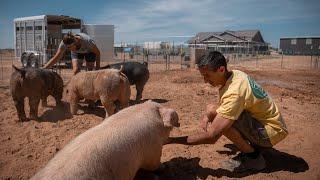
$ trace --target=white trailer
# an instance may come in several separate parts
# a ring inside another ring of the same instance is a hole
[[[36,66],[37,62],[40,66],[41,65],[47,62],[50,58],[54,56],[64,35],[65,34],[70,31],[76,33],[81,32],[85,32],[95,40],[97,45],[101,52],[101,60],[111,60],[113,57],[114,29],[114,25],[94,25],[84,24],[82,20],[77,18],[61,15],[42,15],[38,16],[34,16],[17,18],[14,19],[14,35],[15,57],[20,59],[25,67],[28,63],[32,66]],[[29,58],[24,58],[22,57],[27,54],[29,55],[31,54],[36,56],[39,58],[33,58],[38,61],[36,62],[24,62],[24,60]],[[63,62],[70,63],[70,52],[66,52],[63,58]]]

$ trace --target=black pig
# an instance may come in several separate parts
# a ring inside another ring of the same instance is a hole
[[[111,68],[116,69],[120,69],[120,68],[122,64],[124,68],[123,72],[127,77],[130,83],[130,85],[135,85],[136,87],[137,94],[136,95],[136,100],[139,101],[140,101],[142,97],[142,93],[145,85],[149,78],[148,62],[141,63],[137,62],[121,62],[123,63],[110,64],[103,67],[100,69],[106,69]]]

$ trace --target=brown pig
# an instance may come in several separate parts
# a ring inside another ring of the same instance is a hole
[[[13,67],[14,71],[11,75],[10,84],[10,88],[12,97],[16,108],[18,113],[19,120],[22,121],[26,120],[26,117],[24,107],[24,101],[25,97],[29,97],[30,115],[30,119],[38,119],[38,106],[41,98],[42,100],[42,105],[46,105],[46,98],[50,95],[54,96],[57,106],[63,106],[61,101],[63,92],[63,81],[61,77],[55,72],[48,70],[41,69],[35,68],[22,68],[20,69],[14,66]]]
[[[37,173],[32,179],[46,179],[50,180],[55,179],[78,179],[76,180],[89,179],[129,180],[133,179],[140,168],[146,170],[155,170],[159,167],[163,144],[167,141],[171,128],[179,126],[177,113],[172,109],[166,108],[159,104],[148,100],[147,102],[129,107],[120,111],[112,116],[105,119],[102,123],[97,126],[92,128],[81,134],[69,143],[51,159],[45,167]]]
[[[100,70],[96,71],[81,72],[72,77],[68,84],[66,89],[66,93],[69,97],[70,105],[70,109],[72,114],[77,114],[77,109],[78,103],[80,99],[92,100],[93,101],[97,100],[101,100],[102,105],[106,108],[106,118],[114,113],[116,108],[115,103],[117,100],[120,104],[121,108],[127,107],[130,99],[131,90],[130,89],[130,84],[126,76],[122,72],[123,68],[119,70],[113,69]]]

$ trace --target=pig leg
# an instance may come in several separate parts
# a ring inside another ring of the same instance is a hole
[[[61,100],[62,99],[63,89],[62,91],[57,93],[58,94],[54,94],[54,97],[56,102],[56,106],[61,107],[63,107],[63,104]]]
[[[79,98],[75,95],[71,95],[70,100],[70,108],[71,114],[75,115],[77,114],[78,106]]]
[[[161,156],[162,150],[161,150],[157,152],[153,152],[152,155],[153,156],[149,156],[147,161],[143,167],[142,168],[146,170],[152,171],[156,170],[160,167],[161,163]]]
[[[21,98],[13,98],[15,106],[17,110],[18,116],[20,121],[25,121],[26,119],[26,117],[24,107],[24,99],[23,97]]]
[[[30,119],[38,119],[38,108],[40,101],[40,97],[33,97],[29,98],[30,114]]]
[[[136,85],[136,90],[137,92],[136,97],[136,101],[140,101],[142,98],[142,93],[144,88],[144,84],[146,83],[137,82]]]
[[[114,103],[107,98],[102,97],[100,98],[101,102],[106,110],[106,118],[114,114],[116,107]]]
[[[120,102],[121,101],[118,100],[114,101],[115,107],[116,107],[115,112],[115,113],[121,110],[121,107]]]
[[[47,107],[47,97],[42,97],[41,100],[42,107]]]
[[[88,108],[93,109],[97,106],[95,106],[95,101],[93,100],[86,100],[88,104]]]
[[[123,109],[129,106],[130,96],[131,91],[130,93],[130,87],[126,90],[121,92],[119,98],[120,107],[119,110],[122,109]]]
[[[122,100],[121,99],[120,104],[119,110],[123,109],[129,106],[129,100]]]

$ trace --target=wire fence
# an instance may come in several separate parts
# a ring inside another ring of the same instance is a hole
[[[267,69],[290,70],[313,70],[320,71],[320,56],[285,56],[280,54],[272,53],[269,55],[263,55],[241,54],[224,54],[228,61],[229,66],[233,68],[242,67],[256,69]],[[182,70],[190,68],[190,59],[184,54],[188,53],[182,51],[179,53],[160,53],[148,54],[138,53],[131,55],[127,53],[119,54],[111,60],[106,61],[102,61],[101,66],[105,65],[120,62],[131,61],[144,62],[148,62],[148,67],[150,72],[158,72],[172,70]],[[1,81],[9,81],[11,74],[13,70],[12,65],[19,67],[23,67],[20,58],[15,57],[13,52],[9,51],[5,52],[1,51],[0,56],[0,75]],[[72,73],[72,71],[66,67],[63,63],[59,62],[53,70],[60,74],[64,78],[69,78]]]
[[[235,67],[239,66],[240,67],[254,68],[261,69],[267,69],[274,70],[272,69],[283,70],[320,70],[320,57],[318,56],[284,56],[280,54],[273,54],[269,55],[251,55],[247,57],[244,57],[238,58],[234,56],[229,56],[229,64]]]

